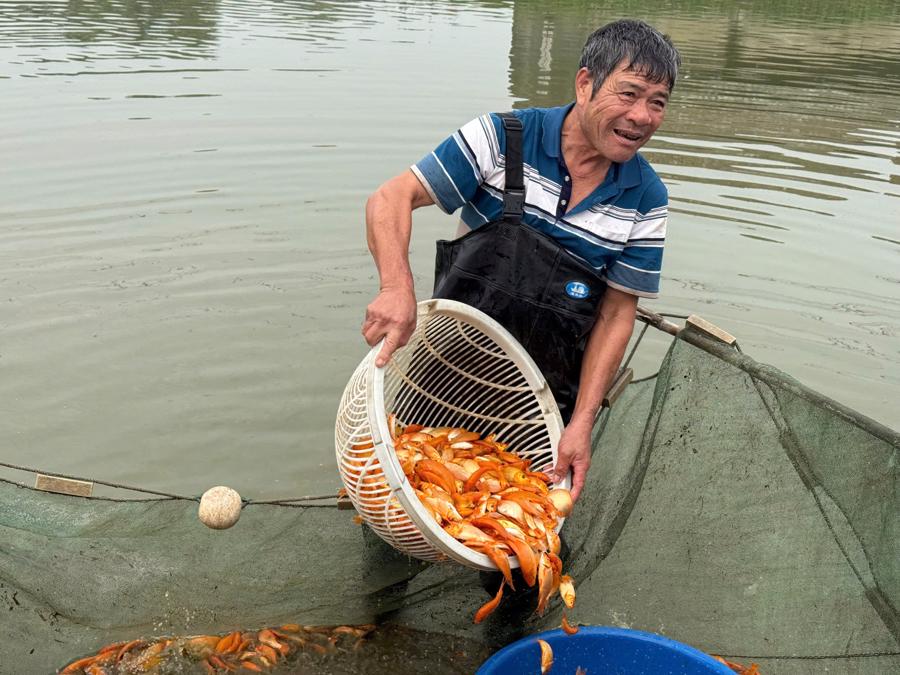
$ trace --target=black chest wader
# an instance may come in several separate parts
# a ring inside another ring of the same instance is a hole
[[[524,200],[521,121],[510,113],[501,113],[506,136],[506,160],[502,218],[484,225],[452,241],[438,241],[433,297],[460,301],[483,311],[504,326],[522,345],[535,361],[554,395],[565,423],[570,420],[577,396],[583,355],[606,285],[598,273],[585,262],[570,253],[552,238],[522,223]]]

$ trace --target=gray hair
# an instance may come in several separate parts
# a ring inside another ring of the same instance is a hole
[[[608,24],[594,31],[588,38],[583,49],[579,68],[587,68],[593,79],[592,98],[607,78],[623,60],[628,68],[639,73],[651,81],[668,84],[669,92],[674,88],[681,59],[670,38],[643,21],[624,19]]]

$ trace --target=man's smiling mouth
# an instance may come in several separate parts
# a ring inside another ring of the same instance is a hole
[[[640,140],[643,136],[643,134],[631,131],[619,129],[614,129],[614,133],[619,136],[627,140],[632,142]]]

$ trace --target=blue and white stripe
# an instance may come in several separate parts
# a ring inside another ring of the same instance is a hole
[[[566,170],[560,151],[560,134],[563,121],[571,106],[557,108],[521,110],[514,113],[523,121],[523,151],[526,194],[523,221],[557,240],[564,247],[604,274],[610,286],[641,297],[657,297],[666,230],[668,203],[667,190],[649,164],[639,154],[623,165],[612,165],[604,182],[587,198],[563,216],[557,217]],[[411,168],[439,207],[450,214],[461,208],[461,220],[471,229],[502,217],[502,190],[505,183],[505,136],[499,116],[484,115],[466,124]]]

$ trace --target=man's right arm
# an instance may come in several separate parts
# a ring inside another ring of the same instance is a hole
[[[415,328],[416,316],[416,299],[408,255],[412,223],[412,210],[436,203],[412,171],[407,171],[382,184],[368,200],[366,206],[367,241],[379,274],[380,288],[378,295],[367,307],[362,333],[367,343],[372,347],[385,337],[385,344],[376,358],[376,367],[383,367],[396,349],[405,345]]]

